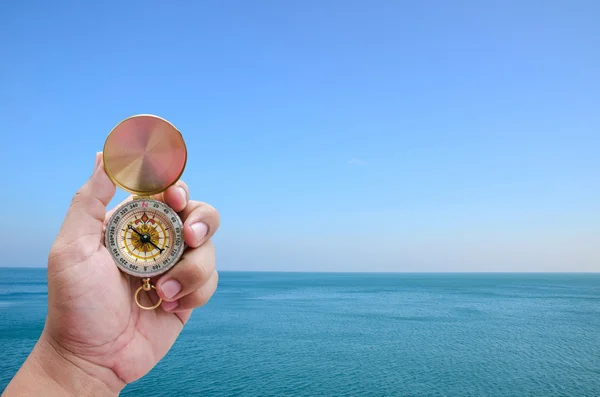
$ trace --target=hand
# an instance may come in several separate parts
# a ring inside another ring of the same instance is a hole
[[[6,390],[6,395],[24,395],[35,390],[31,377],[45,377],[44,395],[52,395],[50,389],[61,389],[79,396],[90,395],[116,395],[125,385],[142,377],[168,352],[195,308],[204,305],[217,289],[218,274],[215,268],[214,249],[210,239],[219,226],[219,214],[210,205],[196,201],[189,201],[188,187],[181,181],[154,198],[162,201],[178,212],[184,224],[184,237],[187,247],[180,262],[166,273],[152,280],[163,303],[154,311],[140,310],[133,300],[133,293],[141,284],[141,280],[127,275],[118,269],[103,242],[103,229],[112,212],[106,213],[106,207],[115,194],[116,188],[103,169],[101,153],[97,153],[95,172],[85,185],[75,195],[58,236],[51,249],[48,264],[48,314],[44,330],[33,352]]]

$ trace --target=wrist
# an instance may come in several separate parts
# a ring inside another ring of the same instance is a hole
[[[51,396],[96,396],[101,397],[118,396],[125,383],[117,379],[112,371],[97,366],[70,354],[53,341],[50,337],[43,332],[31,353],[13,380],[8,386],[3,396],[36,396],[40,395]]]

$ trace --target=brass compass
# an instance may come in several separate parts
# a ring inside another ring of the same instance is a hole
[[[160,193],[176,183],[183,173],[187,158],[187,149],[181,133],[169,122],[157,116],[151,115],[136,115],[121,121],[110,133],[105,142],[103,153],[104,168],[110,179],[118,186],[134,195],[133,200],[125,203],[118,207],[108,221],[105,233],[105,245],[120,270],[132,276],[142,278],[142,284],[134,293],[135,302],[141,308],[147,310],[156,309],[163,301],[159,298],[157,303],[151,306],[143,306],[139,301],[140,290],[149,291],[154,287],[149,278],[163,274],[175,265],[180,259],[185,248],[183,236],[183,224],[177,213],[163,202],[153,199],[153,195]]]

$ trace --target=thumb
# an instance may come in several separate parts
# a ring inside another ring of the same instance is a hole
[[[102,159],[102,152],[98,152],[96,156],[95,168],[90,178],[75,194],[73,198],[52,250],[53,255],[67,253],[68,261],[77,263],[86,259],[100,248],[106,211],[106,207],[115,194],[116,187],[107,175],[104,169]]]

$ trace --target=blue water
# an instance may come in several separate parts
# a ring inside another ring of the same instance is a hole
[[[126,387],[122,396],[518,396],[600,396],[600,274],[334,274],[232,273],[222,272],[218,291],[208,305],[196,311],[171,351],[145,378]],[[44,269],[0,269],[0,338],[4,357],[0,362],[0,385],[3,390],[34,344],[43,327],[47,300]]]

